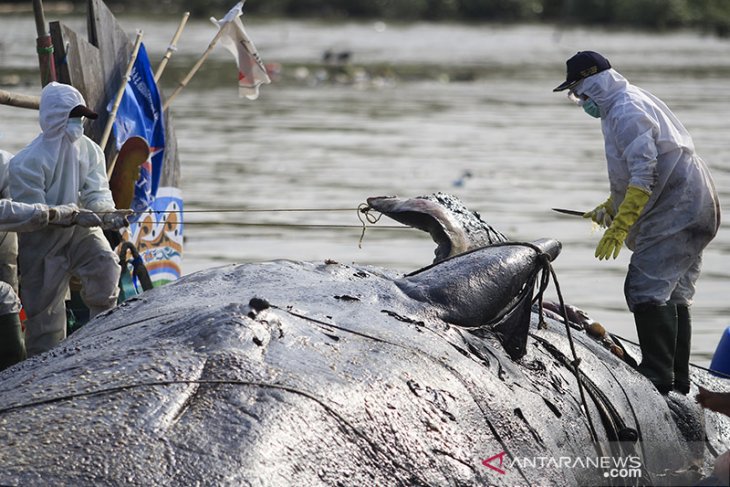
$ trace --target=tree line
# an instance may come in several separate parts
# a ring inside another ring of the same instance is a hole
[[[573,25],[640,28],[659,31],[683,28],[698,29],[724,36],[730,35],[730,1],[726,0],[246,0],[244,13],[269,17],[284,17],[330,19],[405,21],[425,20],[430,21],[499,22],[507,23],[530,22],[546,22]],[[163,0],[156,2],[145,0],[105,0],[114,12],[149,12],[155,8],[161,13],[189,11],[195,16],[219,16],[233,6],[237,0]],[[0,3],[28,4],[29,0],[11,0]],[[86,0],[72,0],[73,4],[82,7]]]

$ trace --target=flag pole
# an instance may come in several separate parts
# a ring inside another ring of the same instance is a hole
[[[114,103],[105,127],[105,129],[99,144],[102,149],[104,149],[109,138],[116,115],[123,96],[132,70],[137,57],[143,36],[143,32],[139,29],[129,63],[123,76],[121,85],[116,95]],[[110,176],[112,174],[116,160],[113,160],[106,173]]]
[[[163,106],[163,111],[167,110],[170,104],[177,95],[186,87],[188,83],[197,72],[213,50],[223,34],[224,29],[220,28],[218,32],[210,42],[208,47],[183,80],[179,82],[179,84],[175,90],[166,100]]]
[[[158,82],[172,54],[177,48],[176,44],[179,39],[186,24],[190,15],[190,12],[185,12],[181,21],[172,39],[170,44],[167,49],[154,76],[155,82]]]

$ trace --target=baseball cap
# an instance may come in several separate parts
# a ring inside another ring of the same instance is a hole
[[[90,109],[84,105],[79,105],[74,107],[69,114],[69,118],[74,118],[83,116],[90,119],[98,119],[98,114]]]
[[[582,80],[597,73],[607,70],[611,68],[611,64],[605,57],[598,53],[593,51],[580,51],[566,61],[567,71],[566,80],[553,90],[555,92],[562,91],[570,88]]]

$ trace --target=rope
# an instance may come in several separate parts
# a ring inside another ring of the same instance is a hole
[[[158,210],[148,209],[141,211],[132,211],[131,214],[148,215],[153,214],[157,216],[167,214],[218,213],[290,212],[349,212],[355,210],[361,225],[337,224],[316,224],[247,222],[231,221],[222,222],[218,221],[185,221],[183,225],[238,226],[244,226],[270,228],[332,229],[363,229],[357,246],[362,249],[362,244],[367,227],[367,223],[374,224],[378,222],[383,215],[379,213],[377,217],[371,214],[372,208],[362,202],[356,209],[350,208],[227,208],[184,210]],[[378,229],[399,230],[405,230],[410,228],[402,225],[385,225],[377,227]],[[169,223],[165,220],[157,220],[148,222],[155,225]],[[116,210],[94,212],[101,215],[109,213],[115,213]]]
[[[580,399],[586,416],[597,453],[602,454],[600,447],[599,439],[595,425],[591,416],[586,397],[579,367],[582,360],[578,357],[573,338],[567,311],[560,286],[555,272],[548,255],[543,252],[535,245],[528,243],[521,244],[533,249],[538,255],[538,261],[542,267],[537,271],[541,273],[540,286],[536,300],[539,301],[539,322],[542,326],[544,319],[542,305],[544,292],[548,285],[551,276],[555,286],[563,316],[568,340],[573,360],[570,364],[577,381]]]
[[[536,273],[541,273],[538,295],[535,299],[542,303],[542,296],[549,283],[550,277],[552,277],[558,296],[566,329],[566,333],[569,343],[573,360],[570,364],[577,381],[581,403],[587,420],[597,453],[602,455],[598,434],[591,416],[581,378],[581,373],[579,367],[581,360],[577,355],[570,327],[570,323],[561,290],[549,256],[534,244],[527,242],[500,242],[489,245],[491,247],[522,246],[530,248],[536,252],[540,266]],[[420,269],[406,275],[411,276],[415,275],[451,259],[460,258],[467,254],[482,250],[481,248],[477,248]],[[539,324],[544,322],[542,305],[539,310]]]
[[[355,208],[223,208],[201,209],[192,210],[188,209],[166,210],[156,210],[149,208],[148,209],[136,211],[130,210],[131,214],[143,214],[188,213],[220,213],[243,212],[336,212],[353,211]],[[94,213],[100,214],[113,213],[118,210],[110,210],[106,211],[99,211]]]
[[[330,224],[305,224],[283,223],[259,223],[237,222],[218,222],[214,221],[196,222],[185,221],[183,225],[198,225],[221,226],[240,226],[263,227],[269,227],[273,228],[282,227],[286,228],[290,227],[295,228],[313,229],[328,228],[357,229],[363,229],[364,234],[364,225]],[[411,230],[409,227],[392,225],[393,226],[379,226],[375,229],[404,230]],[[149,223],[156,224],[166,224],[170,222],[162,220],[160,221],[154,221]]]
[[[382,216],[380,213],[377,217],[372,216],[370,212],[373,209],[364,203],[361,203],[358,207],[357,215],[362,225],[362,232],[358,244],[358,248],[362,249],[362,244],[367,226],[366,225],[366,221],[372,224],[374,224],[378,222]],[[407,227],[399,227],[378,227],[381,228],[409,228]],[[362,219],[364,215],[365,220]]]

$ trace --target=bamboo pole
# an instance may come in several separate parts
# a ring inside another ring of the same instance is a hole
[[[197,72],[215,47],[221,37],[222,37],[224,29],[220,28],[216,35],[211,41],[207,49],[191,69],[184,79],[180,83],[173,93],[167,99],[163,107],[163,111],[167,110],[167,109],[173,100],[187,85],[187,84]]]
[[[40,96],[18,94],[9,92],[5,90],[0,89],[0,104],[5,105],[23,108],[34,109],[39,110]]]
[[[140,29],[137,34],[129,62],[123,76],[121,85],[116,95],[112,110],[109,115],[105,129],[100,142],[100,146],[103,148],[106,144],[110,135],[113,123],[116,117],[117,112],[126,88],[132,70],[137,58],[143,35],[143,33]]]
[[[138,32],[129,63],[123,76],[121,85],[116,95],[115,100],[102,136],[99,144],[102,149],[105,147],[111,132],[113,124],[116,118],[117,111],[121,102],[123,96],[132,70],[137,57],[143,36],[143,32],[140,30]],[[114,160],[107,171],[109,175],[113,170]]]
[[[33,7],[37,36],[36,43],[42,86],[44,86],[51,82],[56,80],[56,74],[53,53],[53,46],[51,37],[47,30],[42,2],[41,0],[33,0]]]
[[[167,49],[154,76],[155,82],[158,82],[172,54],[176,49],[176,45],[189,18],[191,12],[185,12],[181,21],[172,39],[170,44]]]

